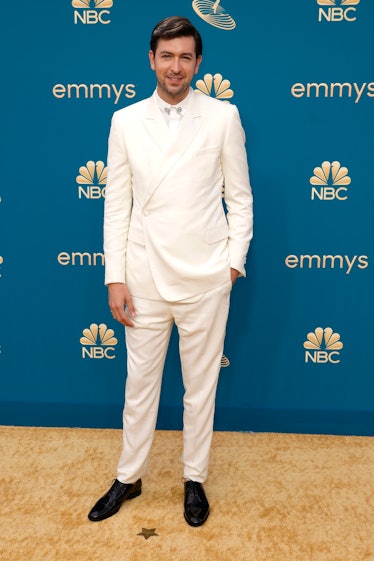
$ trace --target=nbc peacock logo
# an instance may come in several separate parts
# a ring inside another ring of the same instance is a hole
[[[79,339],[82,346],[82,358],[101,359],[105,358],[110,359],[115,358],[115,345],[117,345],[118,341],[113,330],[108,328],[105,324],[100,324],[92,323],[89,328],[84,329],[82,333],[83,336]]]
[[[71,0],[72,7],[75,8],[74,13],[74,23],[76,24],[81,23],[86,25],[89,24],[95,24],[99,23],[104,24],[110,24],[110,18],[109,20],[110,13],[109,8],[113,8],[113,0]]]
[[[314,331],[307,334],[307,338],[303,345],[305,350],[305,363],[310,362],[320,364],[327,363],[336,364],[340,362],[340,351],[343,347],[343,343],[340,339],[340,333],[334,333],[332,327],[321,328],[323,327],[317,327]]]
[[[227,79],[223,79],[222,75],[218,73],[214,74],[205,74],[203,79],[197,80],[196,85],[196,92],[215,98],[220,100],[227,101],[233,97],[234,93],[231,87],[231,82]]]
[[[333,161],[332,163],[328,161],[324,161],[320,167],[314,168],[313,173],[314,174],[310,179],[310,183],[312,186],[311,195],[311,199],[314,200],[317,198],[320,200],[337,200],[342,201],[348,198],[347,193],[348,191],[347,186],[351,184],[351,179],[348,174],[348,168],[341,165],[339,161]]]
[[[357,6],[360,2],[360,0],[317,0],[317,4],[322,7],[320,7],[318,13],[318,21],[320,22],[324,20],[330,22],[339,22],[343,21],[352,22],[356,21],[356,8],[353,6]]]
[[[107,168],[102,161],[88,161],[84,166],[79,167],[79,175],[75,178],[78,185],[78,198],[95,199],[105,198],[105,190],[107,179]]]
[[[225,31],[233,30],[236,26],[235,21],[221,4],[221,0],[193,0],[192,6],[197,15],[210,25]]]

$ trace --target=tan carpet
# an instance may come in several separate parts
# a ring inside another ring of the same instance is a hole
[[[98,523],[87,520],[87,513],[96,500],[105,492],[113,477],[121,445],[121,432],[117,430],[0,427],[0,478],[1,482],[0,557],[2,561],[334,561],[374,561],[374,438],[276,434],[215,433],[212,450],[210,477],[205,486],[211,505],[211,516],[202,528],[190,528],[183,519],[183,489],[179,459],[181,448],[181,432],[161,431],[156,433],[148,474],[143,483],[143,495],[124,505],[114,517]],[[142,528],[156,531],[147,539],[141,534]]]

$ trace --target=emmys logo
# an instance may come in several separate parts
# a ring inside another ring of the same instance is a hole
[[[79,21],[84,24],[95,24],[99,23],[104,24],[109,24],[111,20],[107,18],[110,14],[109,10],[104,8],[111,8],[113,5],[113,0],[72,0],[71,5],[75,8],[74,13],[74,22],[76,25]],[[77,8],[83,10],[78,12]]]
[[[325,82],[309,82],[305,84],[301,83],[296,83],[291,86],[291,93],[293,97],[300,98],[304,97],[311,98],[329,98],[334,99],[347,97],[348,98],[353,99],[356,104],[363,100],[366,96],[371,98],[374,97],[374,82],[353,83],[347,82],[333,82],[329,83]]]
[[[89,267],[104,266],[105,258],[103,252],[96,252],[92,253],[88,252],[70,252],[61,251],[57,256],[57,260],[60,266],[74,266]]]
[[[342,167],[338,161],[330,162],[326,161],[322,163],[321,167],[316,167],[313,171],[314,175],[310,179],[310,184],[313,186],[311,192],[311,199],[315,200],[316,197],[320,200],[332,200],[336,199],[342,201],[347,199],[347,186],[351,184],[351,179],[348,175],[348,170],[346,167]]]
[[[344,21],[351,22],[356,21],[356,8],[352,7],[359,4],[361,0],[317,0],[318,6],[324,6],[323,8],[319,7],[318,20],[320,22],[324,19],[330,22],[339,22]]]
[[[336,333],[329,327],[325,328],[317,327],[315,331],[307,334],[307,339],[303,345],[306,350],[305,355],[305,362],[311,362],[320,364],[329,362],[335,364],[340,362],[340,355],[339,351],[343,348],[343,344],[340,340],[340,334]]]
[[[369,264],[369,259],[367,255],[353,255],[353,256],[337,254],[326,254],[322,255],[314,254],[307,254],[297,255],[291,254],[286,257],[285,262],[286,267],[293,269],[297,268],[302,269],[339,269],[349,275],[356,268],[362,270],[368,268]]]
[[[81,166],[79,169],[79,175],[75,178],[78,185],[78,196],[81,200],[82,196],[88,199],[96,199],[105,198],[105,190],[107,179],[107,168],[102,161],[88,161],[85,166]]]
[[[211,0],[193,0],[192,6],[197,15],[209,24],[222,30],[233,30],[236,26],[235,20],[227,13],[224,7],[220,5],[220,0],[213,1]]]
[[[222,75],[217,73],[213,76],[212,74],[205,74],[203,79],[197,80],[196,85],[196,92],[204,94],[215,98],[221,100],[227,101],[233,97],[234,93],[232,89],[230,89],[231,84],[229,80],[223,79]]]
[[[118,103],[122,95],[129,99],[136,97],[135,84],[121,84],[118,86],[115,84],[89,84],[81,83],[65,84],[57,83],[52,88],[52,93],[55,98],[60,99],[101,99],[110,99],[114,98],[114,104]]]
[[[114,346],[119,342],[114,336],[114,332],[112,329],[108,329],[105,324],[91,324],[90,327],[83,330],[83,337],[81,337],[80,342],[82,346],[82,358],[100,359],[104,358],[111,359],[115,358],[114,352],[115,350]]]

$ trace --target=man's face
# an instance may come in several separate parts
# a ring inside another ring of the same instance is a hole
[[[202,57],[196,58],[195,41],[193,37],[180,37],[171,39],[159,39],[155,54],[150,50],[149,55],[151,68],[155,71],[158,84],[157,91],[160,97],[167,103],[175,105],[184,99],[188,92],[193,76],[197,73]]]

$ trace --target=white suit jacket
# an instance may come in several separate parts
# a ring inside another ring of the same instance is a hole
[[[106,192],[104,226],[105,283],[124,282],[135,296],[154,298],[154,285],[162,297],[169,301],[179,301],[207,291],[230,280],[230,266],[245,274],[245,260],[252,234],[252,196],[249,179],[244,133],[236,107],[193,91],[174,139],[171,134],[154,95],[114,113],[108,142],[108,174]],[[223,184],[226,212],[222,199]]]

